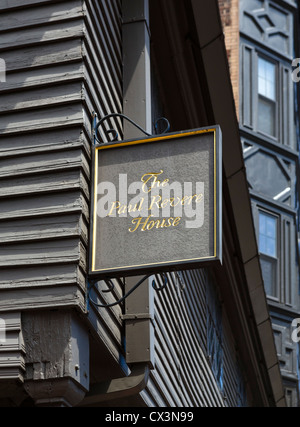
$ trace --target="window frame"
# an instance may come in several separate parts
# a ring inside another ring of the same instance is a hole
[[[243,37],[241,44],[241,66],[240,91],[241,97],[239,105],[240,111],[240,130],[248,133],[273,146],[283,146],[295,150],[296,148],[294,136],[295,132],[295,116],[293,106],[295,91],[294,83],[290,77],[292,70],[291,64],[273,52],[269,51],[267,46],[264,47],[255,45],[249,40]],[[277,96],[275,110],[275,136],[273,136],[258,130],[258,57],[276,65],[276,90]]]
[[[269,263],[273,267],[274,265],[275,277],[275,282],[274,287],[275,291],[273,296],[267,293],[266,284],[264,283],[265,290],[268,298],[278,302],[280,301],[280,285],[279,287],[280,281],[280,259],[281,237],[281,220],[280,215],[263,208],[259,207],[258,210],[258,229],[257,227],[258,233],[258,248],[261,260]],[[269,254],[265,253],[261,251],[260,242],[260,219],[261,215],[268,216],[276,219],[276,257]]]
[[[255,50],[255,68],[254,77],[255,81],[254,88],[254,113],[254,130],[258,133],[277,142],[279,141],[280,130],[279,109],[280,79],[280,69],[279,62],[262,52]],[[275,66],[275,101],[259,93],[259,58]],[[259,128],[259,102],[260,98],[274,104],[274,135],[265,132]]]
[[[260,254],[264,255],[275,260],[276,259],[278,259],[278,216],[276,215],[271,214],[260,209],[259,214],[259,246]],[[270,218],[274,221],[275,225],[274,229],[275,233],[274,236],[268,236],[267,231],[263,233],[261,230],[261,217]],[[275,250],[275,254],[271,254],[271,253],[267,251],[263,251],[261,248],[261,236],[263,236],[268,239],[271,240],[275,241],[275,245],[274,246]]]

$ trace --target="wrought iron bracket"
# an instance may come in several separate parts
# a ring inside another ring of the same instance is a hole
[[[148,279],[154,274],[149,274],[142,278],[130,291],[125,294],[122,298],[115,302],[110,304],[99,304],[92,299],[91,295],[92,291],[95,286],[99,281],[89,281],[88,283],[87,298],[88,310],[91,303],[94,307],[101,308],[110,308],[121,304],[134,292]],[[165,289],[167,285],[168,281],[166,273],[161,273],[164,278],[164,283],[157,286],[155,280],[152,281],[152,286],[155,291],[159,292]],[[100,292],[105,293],[114,292],[115,286],[111,279],[105,280],[105,281],[109,288]]]
[[[120,118],[126,120],[146,135],[150,137],[155,136],[147,132],[135,122],[124,114],[116,113],[108,114],[99,121],[97,123],[97,114],[93,112],[93,129],[94,143],[105,144],[105,142],[100,139],[99,131],[102,126],[104,132],[107,137],[112,133],[112,138],[110,142],[114,142],[118,140],[119,136],[118,132],[114,129],[105,129],[103,125],[107,121],[114,118]],[[119,305],[123,302],[153,274],[149,274],[144,277],[127,293],[120,299],[114,303],[110,304],[99,304],[92,299],[91,294],[95,286],[100,280],[89,280],[87,286],[87,311],[89,311],[90,304],[99,308],[110,308]],[[162,134],[168,133],[170,130],[170,123],[166,118],[162,117],[157,119],[154,125],[155,131],[158,132],[158,127],[160,122],[164,122],[166,126]],[[158,292],[162,291],[167,286],[168,280],[165,273],[161,273],[165,279],[163,285],[157,285],[154,279],[152,285],[153,289]],[[104,280],[109,288],[101,293],[113,293],[115,286],[111,279]]]
[[[104,123],[110,119],[115,118],[120,118],[128,121],[129,122],[147,136],[151,137],[153,135],[147,132],[140,126],[126,115],[118,113],[113,113],[105,116],[97,123],[96,117],[98,116],[94,113],[94,135],[95,141],[99,144],[104,144],[104,141],[101,141],[99,133],[100,128],[102,127],[107,137],[109,137],[109,134],[112,134],[112,138],[110,142],[118,141],[119,135],[116,129],[108,129],[108,130],[103,127]],[[166,127],[162,133],[163,134],[168,133],[170,129],[170,123],[166,118],[162,117],[157,119],[154,125],[156,133],[158,130],[159,123],[163,121],[165,123]]]

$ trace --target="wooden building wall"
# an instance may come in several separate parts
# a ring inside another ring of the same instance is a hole
[[[86,278],[88,242],[91,135],[92,112],[96,111],[99,116],[122,110],[122,74],[120,1],[82,1],[16,0],[10,1],[0,0],[0,57],[6,61],[6,83],[0,83],[0,314],[9,321],[9,312],[21,312],[38,309],[78,307],[84,313],[86,309]],[[118,361],[121,344],[121,324],[118,309],[110,313],[92,311],[91,320],[98,333],[111,348]],[[23,347],[19,338],[14,345],[18,351]],[[4,367],[8,369],[10,363],[2,363]],[[4,362],[7,354],[3,349]]]
[[[246,390],[247,386],[242,370],[238,363],[238,352],[233,330],[228,319],[228,315],[217,296],[215,303],[221,307],[222,316],[219,333],[222,337],[222,386],[217,380],[211,367],[208,345],[209,336],[207,324],[208,310],[208,294],[210,288],[218,289],[217,285],[208,269],[201,269],[174,274],[168,274],[168,285],[164,292],[155,292],[155,370],[151,371],[148,385],[141,398],[150,406],[193,407],[235,407],[239,405],[239,384],[245,389],[243,406],[247,404]],[[157,277],[157,282],[162,283],[162,278]],[[249,405],[252,398],[249,393]]]

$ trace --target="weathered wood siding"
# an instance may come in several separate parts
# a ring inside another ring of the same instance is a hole
[[[238,369],[234,338],[225,310],[222,314],[223,383],[222,391],[213,373],[209,362],[207,344],[207,290],[209,286],[215,286],[206,269],[183,272],[181,281],[177,274],[168,274],[169,284],[164,291],[155,293],[155,370],[151,372],[147,389],[141,394],[148,406],[195,407],[235,407],[238,403],[238,383],[243,380]]]
[[[122,81],[123,77],[122,58],[122,16],[120,0],[106,0],[100,1],[88,0],[83,3],[85,36],[83,40],[84,70],[84,115],[85,127],[90,127],[91,112],[95,111],[100,119],[110,113],[123,112],[123,88]],[[89,319],[94,329],[116,360],[119,361],[123,354],[122,337],[122,322],[121,318],[122,310],[120,306],[116,306],[111,309],[97,309],[90,303],[89,308]],[[100,304],[110,304],[121,298],[123,292],[119,282],[114,280],[115,290],[113,294],[102,293],[108,286],[102,281],[92,294],[92,299]],[[122,136],[122,127],[120,121],[113,121],[108,128],[114,127]]]
[[[85,311],[86,303],[86,277],[88,242],[91,128],[92,112],[96,111],[99,116],[122,110],[122,73],[120,1],[71,0],[67,1],[31,0],[0,0],[0,58],[5,60],[7,69],[6,82],[0,85],[0,313],[29,309],[75,306]],[[91,320],[117,359],[121,342],[119,312],[116,308],[113,312],[91,310]]]

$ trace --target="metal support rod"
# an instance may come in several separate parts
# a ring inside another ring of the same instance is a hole
[[[88,302],[95,306],[95,307],[102,308],[109,308],[120,304],[142,285],[148,278],[152,276],[152,274],[149,274],[144,277],[127,293],[120,299],[114,303],[110,304],[99,304],[94,301],[91,297],[91,293],[93,289],[97,282],[98,281],[88,283]],[[164,281],[163,285],[159,285],[158,287],[153,279],[152,285],[154,290],[158,292],[159,292],[166,288],[168,281],[167,277],[165,273],[161,273],[164,277]],[[112,292],[113,292],[114,288],[114,284],[113,283],[109,278],[108,283],[109,289],[101,292],[105,293]]]
[[[100,140],[99,131],[99,129],[104,126],[103,125],[106,121],[112,118],[121,118],[126,120],[129,122],[143,133],[148,136],[152,136],[153,135],[149,133],[144,130],[144,129],[131,119],[125,115],[123,114],[117,113],[113,113],[108,115],[107,115],[100,120],[95,126],[94,134],[95,138],[95,139],[99,144],[103,144],[104,142]],[[154,125],[156,131],[157,131],[159,123],[164,120],[166,127],[162,134],[169,132],[170,128],[170,124],[168,120],[166,118],[162,117],[158,119],[157,119]],[[111,142],[114,142],[118,140],[119,136],[118,132],[114,129],[107,129],[109,130],[104,129],[106,135],[111,134],[113,135]]]

